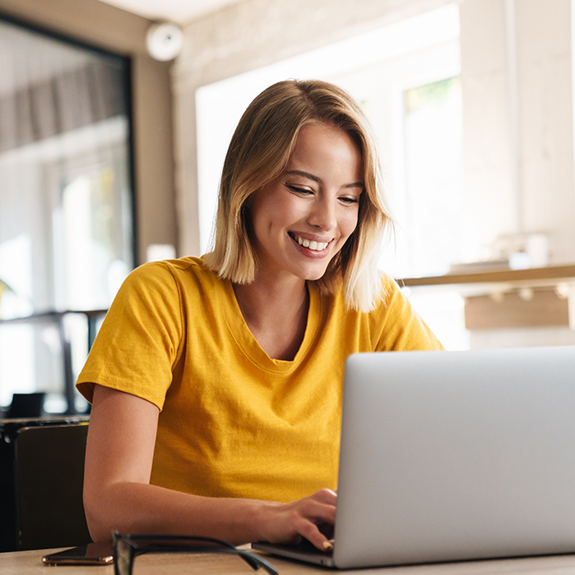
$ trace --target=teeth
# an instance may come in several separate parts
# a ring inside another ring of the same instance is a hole
[[[302,238],[298,236],[294,236],[298,243],[300,245],[314,251],[320,251],[324,250],[327,246],[329,242],[322,242],[310,241],[306,239],[302,239]]]

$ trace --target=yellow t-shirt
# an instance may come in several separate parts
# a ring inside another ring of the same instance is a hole
[[[296,500],[325,487],[336,489],[344,361],[353,352],[428,349],[441,349],[441,345],[414,311],[393,280],[384,277],[385,300],[371,313],[346,311],[342,294],[321,297],[315,285],[309,281],[310,306],[304,339],[294,361],[273,360],[263,351],[245,323],[230,282],[221,280],[204,266],[201,258],[191,258],[146,264],[133,271],[122,286],[105,319],[77,384],[79,391],[90,401],[94,382],[144,398],[161,408],[151,479],[151,483],[184,492],[208,496],[242,497],[282,501]]]

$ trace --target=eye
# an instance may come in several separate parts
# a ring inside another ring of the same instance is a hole
[[[340,201],[345,204],[348,205],[358,204],[359,202],[359,198],[353,197],[347,197],[343,196],[345,197],[340,197]]]
[[[309,189],[300,187],[292,184],[285,184],[288,189],[293,192],[299,194],[304,195],[308,195],[313,193],[313,191]]]

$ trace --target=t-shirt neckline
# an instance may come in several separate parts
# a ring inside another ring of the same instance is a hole
[[[241,312],[231,281],[225,280],[226,299],[229,305],[229,313],[225,314],[228,329],[232,337],[246,357],[259,368],[270,373],[284,374],[295,370],[299,366],[307,354],[315,338],[320,316],[320,300],[317,288],[313,282],[306,282],[309,295],[309,307],[305,333],[300,347],[293,360],[282,360],[270,358],[260,345],[250,330]]]

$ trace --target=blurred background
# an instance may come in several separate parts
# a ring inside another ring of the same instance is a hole
[[[336,83],[355,95],[375,128],[380,147],[386,192],[398,226],[381,253],[380,267],[399,281],[406,294],[448,349],[575,344],[575,206],[573,126],[573,8],[571,0],[55,0],[0,0],[0,408],[9,413],[15,395],[36,393],[42,414],[84,414],[89,408],[72,387],[106,310],[126,274],[144,261],[202,254],[209,249],[220,173],[229,140],[243,110],[260,91],[277,80],[318,78]]]

